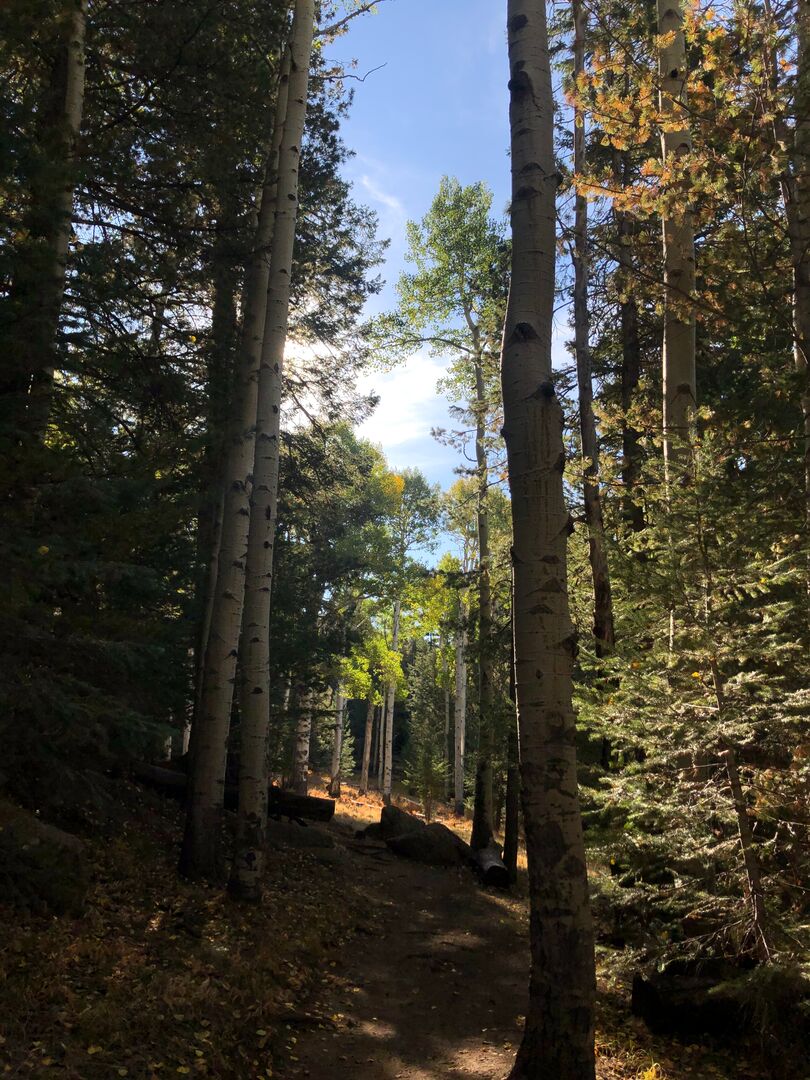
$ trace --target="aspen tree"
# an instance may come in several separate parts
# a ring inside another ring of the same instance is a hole
[[[391,801],[392,783],[393,749],[393,724],[396,684],[394,680],[388,684],[386,692],[384,719],[384,735],[382,741],[382,781],[381,788],[384,802],[388,805]],[[395,654],[399,646],[399,641],[401,610],[401,603],[398,599],[394,605],[391,650]]]
[[[369,771],[370,767],[375,711],[374,692],[370,691],[367,701],[367,709],[361,769],[361,777],[359,789],[361,794],[367,793],[369,785]]]
[[[280,151],[290,96],[299,91],[302,73],[289,59],[284,59],[278,88],[272,141],[265,175],[255,239],[244,291],[244,311],[231,434],[225,469],[225,492],[216,580],[210,587],[212,600],[205,644],[199,707],[192,733],[192,770],[180,869],[186,876],[216,879],[222,871],[221,826],[228,741],[245,593],[245,565],[250,513],[250,488],[253,469],[259,372],[268,299],[268,287],[276,214]],[[291,40],[286,55],[291,58],[295,51]],[[302,77],[308,78],[308,63]]]
[[[64,0],[61,16],[60,42],[52,71],[47,101],[43,109],[39,139],[49,158],[32,179],[28,231],[36,246],[29,257],[24,254],[16,270],[12,290],[13,303],[18,312],[19,334],[15,343],[17,355],[14,361],[17,379],[14,396],[18,405],[16,421],[31,439],[41,439],[48,421],[53,387],[57,330],[64,296],[67,257],[72,225],[74,191],[79,153],[78,143],[83,114],[85,83],[85,45],[87,22],[87,0]]]
[[[520,733],[524,812],[532,913],[530,999],[521,1047],[511,1075],[514,1080],[535,1080],[540,1076],[563,1080],[590,1080],[595,1076],[593,1023],[595,984],[593,938],[577,782],[572,682],[575,637],[569,613],[566,546],[571,524],[563,493],[564,448],[562,411],[552,376],[551,345],[555,276],[555,192],[557,181],[553,144],[553,105],[544,2],[540,0],[508,0],[512,190],[512,282],[504,332],[502,371],[505,440],[507,450],[513,526],[513,624],[516,696]]]
[[[313,710],[313,698],[312,694],[307,694],[301,704],[299,714],[296,721],[292,785],[294,791],[300,795],[306,795],[308,790],[308,779]]]
[[[466,712],[467,692],[467,665],[465,652],[467,643],[467,638],[463,620],[465,616],[463,601],[459,597],[459,619],[455,639],[454,731],[454,811],[456,816],[463,817],[465,808],[464,798],[465,776]]]
[[[344,724],[347,701],[344,695],[337,691],[334,712],[334,731],[330,775],[329,795],[333,798],[339,798],[341,791],[341,758],[343,746],[343,738]]]
[[[597,653],[600,657],[611,652],[615,644],[614,617],[603,513],[601,484],[599,478],[599,447],[593,408],[593,388],[589,330],[588,284],[589,272],[588,239],[588,205],[585,195],[577,192],[575,196],[574,251],[574,284],[573,305],[581,444],[584,470],[583,498],[589,541],[589,555],[594,595],[594,635]],[[574,79],[585,72],[585,39],[587,31],[587,16],[582,0],[573,0],[574,30]],[[585,127],[582,107],[577,103],[574,112],[574,172],[580,176],[585,170]]]
[[[289,96],[278,160],[278,184],[258,391],[252,494],[245,577],[245,595],[240,662],[241,667],[239,803],[235,852],[230,887],[244,899],[258,900],[265,855],[264,836],[267,816],[268,780],[266,748],[269,728],[270,614],[280,455],[280,419],[284,354],[287,340],[292,266],[298,208],[299,163],[307,110],[308,83],[315,22],[315,0],[296,0],[291,42]]]
[[[671,210],[663,216],[663,241],[665,304],[663,350],[663,424],[665,468],[670,482],[678,478],[673,473],[673,465],[682,471],[688,460],[688,444],[691,419],[696,403],[695,315],[693,301],[695,286],[695,261],[694,228],[689,208],[684,207],[675,212]],[[684,15],[681,0],[657,0],[659,47],[659,106],[661,117],[662,156],[665,169],[678,170],[679,160],[691,152],[692,143],[687,116],[687,60],[684,30]]]

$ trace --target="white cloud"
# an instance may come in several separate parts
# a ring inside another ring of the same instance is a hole
[[[392,449],[416,440],[431,440],[431,428],[448,423],[447,403],[436,391],[437,380],[444,374],[444,366],[436,359],[419,352],[410,357],[405,364],[386,374],[370,374],[360,379],[359,388],[366,393],[376,393],[381,399],[374,413],[360,427],[359,434],[370,441],[381,445],[387,456]]]
[[[374,179],[367,174],[363,174],[360,178],[360,184],[372,200],[387,208],[394,213],[397,217],[402,218],[406,216],[404,207],[400,199],[395,195],[385,191]]]

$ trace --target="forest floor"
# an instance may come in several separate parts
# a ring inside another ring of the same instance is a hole
[[[355,831],[379,817],[380,801],[346,785],[333,824],[305,829],[307,846],[280,842],[272,848],[265,896],[259,908],[237,905],[223,891],[182,882],[174,872],[181,821],[180,807],[131,783],[118,781],[116,812],[80,823],[92,865],[92,879],[84,911],[78,917],[16,911],[0,903],[0,1077],[75,1080],[107,1080],[118,1077],[158,1080],[185,1075],[230,1080],[452,1080],[506,1077],[514,1058],[526,1003],[528,915],[524,881],[511,893],[483,890],[467,870],[438,870],[399,859],[375,842],[355,839]],[[598,1070],[599,1080],[783,1080],[747,1052],[691,1046],[652,1036],[629,1012],[629,989],[611,957],[602,950],[599,975]],[[469,825],[443,817],[463,834]]]

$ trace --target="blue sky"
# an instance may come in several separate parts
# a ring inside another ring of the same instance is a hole
[[[354,186],[356,199],[378,211],[381,235],[392,241],[383,273],[388,285],[369,310],[385,310],[396,304],[395,283],[405,265],[405,222],[424,216],[444,174],[457,176],[464,184],[484,179],[495,193],[494,209],[498,214],[506,209],[510,183],[505,5],[501,0],[384,0],[376,14],[355,19],[348,34],[329,47],[329,58],[349,64],[354,59],[358,77],[384,64],[356,87],[351,117],[343,124],[343,138],[356,155],[344,170]],[[435,385],[442,368],[442,360],[423,353],[391,373],[370,375],[363,383],[381,395],[379,410],[361,429],[361,434],[382,446],[392,468],[420,467],[432,481],[449,486],[458,460],[454,451],[433,441],[430,428],[448,424],[447,404],[436,394]]]

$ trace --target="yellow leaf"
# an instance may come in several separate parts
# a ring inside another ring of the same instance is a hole
[[[191,1071],[189,1067],[185,1065],[180,1065],[182,1066],[178,1066],[176,1072],[179,1074],[189,1074]]]
[[[98,1045],[92,1045],[87,1048],[88,1055],[94,1055],[98,1053],[102,1052],[102,1047]]]
[[[45,545],[41,545],[37,550],[39,555],[45,555],[49,553],[49,547]]]

